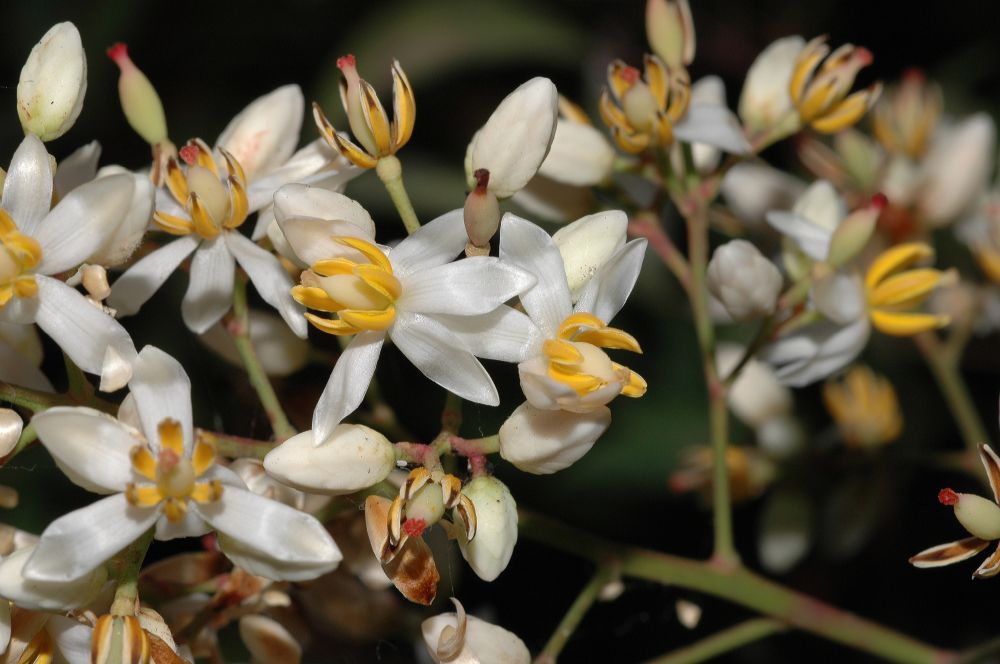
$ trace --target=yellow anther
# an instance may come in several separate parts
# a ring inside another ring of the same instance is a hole
[[[599,109],[602,119],[608,126],[616,143],[626,152],[637,153],[646,149],[652,142],[665,147],[673,142],[673,126],[686,115],[690,101],[690,78],[683,66],[670,68],[656,55],[647,55],[644,59],[645,75],[640,79],[639,71],[619,60],[612,62],[608,70],[608,86],[602,94]]]
[[[924,243],[908,243],[893,247],[877,257],[866,274],[865,283],[869,313],[874,326],[884,333],[895,336],[909,336],[948,325],[950,317],[920,313],[912,311],[921,305],[935,288],[952,283],[958,278],[954,270],[942,271],[931,268],[907,269],[918,261],[934,257],[934,250]]]
[[[824,37],[818,37],[807,44],[798,56],[789,85],[789,93],[803,123],[811,124],[815,130],[827,133],[835,133],[855,124],[876,101],[881,91],[881,84],[876,84],[867,89],[848,96],[849,91],[859,70],[872,62],[872,55],[867,49],[855,47],[849,44],[842,46],[827,57],[829,50]]]
[[[0,209],[0,307],[2,307],[15,296],[22,298],[33,297],[37,294],[37,286],[32,272],[41,261],[42,253],[40,245],[32,238],[19,232],[13,220],[6,211]]]
[[[848,445],[866,447],[879,445],[890,442],[898,437],[902,429],[903,421],[896,394],[891,384],[885,377],[877,375],[867,366],[854,366],[841,381],[831,380],[824,385],[823,394],[827,408]]]

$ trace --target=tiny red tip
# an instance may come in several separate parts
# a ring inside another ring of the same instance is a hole
[[[417,537],[421,536],[427,526],[425,519],[408,519],[402,524],[402,528],[407,535],[411,537]]]
[[[128,60],[127,45],[122,42],[118,42],[107,48],[106,53],[108,57],[119,65]]]
[[[477,183],[476,190],[485,190],[488,186],[490,174],[488,169],[477,169],[473,175]]]
[[[950,488],[946,488],[939,491],[938,498],[939,502],[944,505],[953,506],[959,502],[959,495]]]
[[[855,56],[860,63],[864,66],[870,65],[873,61],[874,57],[871,51],[866,48],[862,47],[858,47],[855,52]]]
[[[346,68],[354,68],[356,65],[356,60],[354,54],[348,54],[338,58],[336,63],[338,68],[342,70]]]
[[[926,77],[922,69],[918,67],[909,67],[902,74],[902,78],[904,81],[922,83]]]
[[[199,151],[197,147],[190,145],[186,145],[178,150],[178,153],[182,160],[186,162],[189,165],[193,165],[196,163]]]
[[[634,67],[629,66],[621,69],[621,77],[626,83],[630,84],[634,84],[640,77],[640,73],[638,69]]]
[[[878,192],[872,196],[871,205],[878,210],[885,208],[888,204],[888,199],[886,195],[880,192]]]

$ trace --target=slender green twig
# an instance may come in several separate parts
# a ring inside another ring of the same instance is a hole
[[[226,320],[225,327],[232,337],[249,379],[269,420],[276,439],[281,442],[295,435],[297,431],[290,423],[270,382],[261,364],[251,341],[246,289],[246,280],[240,275],[236,280],[233,297],[233,310]]]
[[[116,587],[113,601],[109,613],[116,616],[136,616],[139,607],[138,600],[138,578],[145,556],[153,537],[152,527],[141,537],[113,558],[109,565],[111,574],[116,580]]]
[[[652,660],[647,664],[697,664],[771,635],[787,630],[787,625],[780,621],[768,618],[755,618],[718,632],[694,643]]]
[[[601,590],[607,583],[610,577],[610,571],[607,566],[599,565],[598,569],[577,596],[539,655],[534,660],[534,664],[555,664],[559,655],[571,637],[586,614],[597,599]]]
[[[409,235],[421,227],[403,183],[401,162],[393,155],[388,155],[380,158],[377,163],[376,172],[390,196]]]
[[[196,437],[200,440],[213,445],[218,454],[230,459],[247,458],[253,458],[262,460],[267,453],[274,449],[275,443],[216,432],[198,428],[195,432]]]
[[[87,380],[82,371],[64,351],[63,356],[66,369],[68,384],[67,395],[75,400],[83,402],[93,395],[94,391],[92,386]]]

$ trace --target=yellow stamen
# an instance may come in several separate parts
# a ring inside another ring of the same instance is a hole
[[[182,457],[184,450],[183,432],[180,423],[176,420],[168,418],[159,423],[157,429],[161,444],[161,448],[169,449],[177,455]]]
[[[394,116],[392,126],[392,149],[393,153],[405,145],[411,137],[415,122],[415,102],[412,88],[399,62],[394,60],[392,65],[393,87],[393,112]]]
[[[131,450],[130,455],[133,468],[139,474],[151,481],[156,481],[156,472],[157,466],[156,461],[146,446],[138,445]]]
[[[938,315],[915,313],[899,313],[875,310],[870,313],[872,322],[878,330],[886,334],[894,336],[912,336],[927,331],[947,326],[950,322],[950,317]]]

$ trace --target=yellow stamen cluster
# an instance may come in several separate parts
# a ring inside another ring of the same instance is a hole
[[[872,54],[866,49],[846,44],[831,53],[824,37],[818,37],[807,44],[797,59],[790,82],[789,93],[802,122],[823,133],[835,133],[855,124],[876,101],[881,90],[881,83],[847,96],[859,70],[872,62]]]
[[[159,423],[160,453],[155,459],[148,446],[137,446],[130,451],[134,471],[154,484],[128,484],[125,493],[127,501],[132,505],[140,507],[152,507],[163,503],[163,511],[169,522],[176,522],[183,518],[187,511],[187,501],[192,500],[202,504],[218,500],[222,496],[223,488],[219,480],[197,481],[213,464],[215,459],[215,447],[201,440],[197,440],[191,458],[184,456],[183,434],[179,423],[171,418]]]
[[[875,447],[895,440],[902,432],[903,420],[896,393],[892,385],[885,377],[875,374],[869,367],[859,365],[850,369],[842,380],[828,380],[824,386],[823,393],[825,404],[847,444],[854,447]]]
[[[187,165],[185,169],[179,164],[175,156],[167,159],[165,184],[174,199],[185,209],[189,217],[178,216],[158,211],[154,212],[153,221],[162,230],[174,235],[185,235],[196,233],[207,240],[216,237],[224,230],[234,229],[243,224],[249,213],[246,176],[240,163],[226,150],[218,148],[225,162],[225,173],[220,169],[207,145],[199,139],[193,139],[177,152]]]
[[[888,151],[905,155],[913,159],[919,159],[926,151],[930,137],[934,131],[943,106],[941,88],[927,82],[922,73],[915,69],[905,74],[900,85],[891,87],[875,106],[872,118],[872,127],[875,137]]]
[[[34,277],[30,272],[41,262],[42,254],[40,245],[32,238],[19,232],[13,220],[6,211],[0,208],[0,309],[14,297],[34,297],[37,292],[37,285]]]
[[[43,625],[39,625],[38,631],[32,637],[28,644],[22,652],[16,664],[27,664],[31,663],[40,664],[51,664],[54,654],[54,645],[52,639],[49,635],[48,631],[43,628]]]
[[[879,255],[868,270],[865,280],[865,285],[869,314],[875,327],[884,333],[896,336],[910,336],[947,325],[951,321],[948,316],[914,312],[929,296],[935,288],[953,283],[958,279],[954,270],[943,271],[932,268],[922,268],[908,269],[917,262],[932,258],[935,252],[929,245],[922,243],[907,243],[893,247]]]
[[[621,394],[635,398],[645,394],[647,387],[646,381],[637,373],[620,364],[611,361],[601,348],[623,349],[638,353],[642,352],[638,342],[634,337],[619,329],[606,327],[603,321],[589,313],[580,312],[568,316],[560,326],[556,338],[544,341],[543,352],[548,364],[548,377],[570,387],[582,397],[615,382],[622,384]]]
[[[612,61],[608,70],[608,86],[602,93],[599,108],[602,119],[610,129],[614,140],[621,149],[630,153],[639,153],[651,145],[668,146],[674,142],[673,127],[686,114],[690,101],[690,78],[686,70],[681,66],[670,68],[656,55],[645,55],[644,60],[645,75],[640,78],[639,71],[619,60]]]
[[[343,257],[320,260],[302,273],[301,284],[294,287],[291,292],[293,298],[308,308],[331,314],[336,314],[338,318],[329,318],[309,313],[304,314],[310,323],[323,332],[335,335],[352,335],[364,330],[387,330],[395,320],[395,302],[403,292],[399,280],[394,276],[391,264],[385,254],[375,245],[364,240],[348,237],[337,237],[337,241],[359,252],[364,260],[358,261]]]
[[[336,131],[317,104],[313,103],[313,116],[322,136],[330,146],[360,168],[373,168],[381,157],[393,155],[406,144],[411,137],[415,122],[415,101],[411,86],[398,61],[394,60],[391,68],[393,80],[393,121],[389,121],[387,114],[372,86],[357,75],[354,56],[348,55],[337,60],[342,73],[340,84],[342,102],[348,117],[348,121],[357,143],[350,140],[344,133]]]

